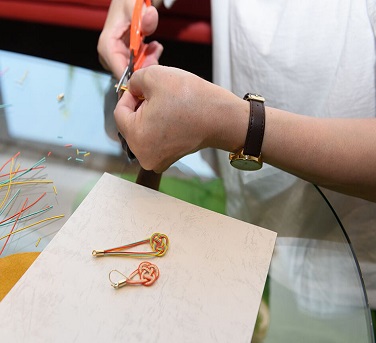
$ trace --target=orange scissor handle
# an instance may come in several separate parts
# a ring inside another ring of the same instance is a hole
[[[137,57],[141,46],[143,41],[143,36],[141,30],[141,24],[142,10],[144,3],[145,3],[147,7],[151,6],[151,0],[136,0],[133,12],[130,33],[130,50],[133,51],[135,57]]]
[[[139,51],[139,53],[135,60],[134,66],[133,70],[135,71],[141,68],[145,60],[146,56],[146,54],[145,53],[148,46],[148,44],[143,44],[142,42],[141,48]]]

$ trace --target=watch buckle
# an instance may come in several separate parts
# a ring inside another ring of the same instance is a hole
[[[257,94],[247,93],[244,97],[243,99],[248,101],[253,100],[261,102],[265,102],[265,98],[262,96]]]

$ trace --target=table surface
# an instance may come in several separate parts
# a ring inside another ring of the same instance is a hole
[[[112,114],[116,101],[114,89],[115,81],[109,75],[77,67],[24,55],[0,51],[0,169],[0,257],[19,252],[42,251],[74,211],[105,171],[115,175],[136,175],[139,166],[127,160],[116,137],[117,133]],[[344,229],[325,198],[316,187],[299,179],[296,188],[287,198],[294,209],[294,213],[280,213],[276,204],[266,215],[274,217],[273,226],[268,228],[279,233],[259,313],[259,319],[253,338],[254,342],[334,342],[374,342],[369,308],[358,264]],[[185,157],[175,164],[164,174],[164,178],[175,178],[188,181],[198,179],[205,181],[215,179],[215,174],[199,153]],[[299,206],[303,209],[306,197],[313,205],[311,211],[299,211]],[[18,183],[9,184],[9,173],[19,176]],[[16,222],[2,226],[2,221],[13,215]],[[30,205],[30,209],[22,214],[18,214],[22,207]],[[32,167],[43,158],[41,164],[44,168]],[[60,214],[63,218],[49,219]],[[7,236],[12,230],[17,233]],[[290,176],[286,174],[286,183]]]

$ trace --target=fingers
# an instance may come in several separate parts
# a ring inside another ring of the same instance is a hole
[[[139,100],[131,95],[129,92],[125,92],[121,98],[118,102],[116,107],[114,111],[114,117],[118,130],[127,141],[128,133],[134,131],[134,119],[136,114],[135,112],[139,102]]]
[[[149,71],[154,67],[149,65],[149,67],[140,69],[134,72],[132,76],[128,82],[128,90],[133,96],[138,97],[144,97],[145,99],[149,99],[152,93],[153,87],[155,86],[152,81],[154,73]]]
[[[99,61],[106,70],[110,70],[118,80],[120,78],[128,63],[130,54],[129,49],[129,30],[132,17],[133,9],[131,5],[132,1],[112,1],[110,7],[104,28],[99,38],[97,48],[99,55]],[[149,36],[156,30],[158,23],[158,12],[155,7],[151,6],[146,8],[143,14],[141,24],[141,31],[144,36]],[[157,64],[163,49],[162,45],[156,43],[150,43],[147,52],[147,56],[144,65]]]
[[[119,100],[114,111],[114,117],[119,130],[123,133],[126,133],[127,127],[127,122],[129,117],[134,116],[136,110],[139,104],[140,100],[129,92],[124,92],[123,96]]]
[[[128,63],[129,57],[129,50],[125,42],[125,38],[128,31],[126,31],[126,26],[122,27],[112,27],[108,28],[102,32],[99,38],[97,48],[100,62],[105,69],[112,71],[112,72],[116,78],[120,78],[124,70]]]
[[[157,9],[153,6],[151,6],[146,8],[145,13],[144,13],[142,18],[141,23],[142,32],[144,36],[148,36],[154,33],[158,25],[158,13]]]
[[[119,100],[114,112],[115,120],[119,131],[126,140],[130,148],[137,158],[141,166],[146,170],[153,170],[160,173],[166,170],[175,160],[168,156],[160,158],[150,151],[156,151],[162,153],[163,149],[159,143],[156,150],[156,142],[161,142],[161,135],[164,131],[163,127],[155,123],[156,118],[160,117],[160,106],[155,106],[149,102],[147,97],[140,105],[140,101],[139,97],[144,94],[152,95],[158,86],[154,81],[154,72],[158,74],[158,69],[154,66],[136,71],[132,76],[128,84],[128,89]],[[152,102],[157,100],[153,98]]]
[[[124,55],[126,54],[118,53],[114,53],[111,58],[110,63],[110,69],[117,80],[119,80],[128,64],[128,58]]]
[[[159,62],[158,61],[163,51],[163,46],[159,43],[155,41],[153,41],[149,43],[145,53],[146,56],[144,61],[142,67],[146,67],[152,65],[159,64]]]
[[[192,74],[175,68],[153,65],[134,72],[128,83],[128,90],[119,101],[115,111],[115,117],[119,130],[127,141],[131,149],[145,170],[153,170],[159,173],[167,169],[170,165],[183,156],[207,146],[207,137],[211,137],[211,128],[213,124],[211,113],[218,114],[217,97],[212,97],[209,87],[205,81]],[[141,104],[139,99],[142,95],[145,99]],[[208,101],[207,96],[212,100]]]

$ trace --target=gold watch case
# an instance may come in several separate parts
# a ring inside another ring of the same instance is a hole
[[[244,154],[244,147],[238,151],[234,153],[232,151],[229,155],[230,164],[234,167],[241,170],[248,171],[253,171],[261,169],[263,164],[261,152],[259,156],[247,155]],[[261,102],[265,103],[265,98],[258,94],[247,93],[243,99],[249,101],[255,100]]]
[[[230,164],[234,167],[241,170],[249,171],[253,171],[258,170],[262,168],[263,163],[261,155],[257,157],[256,156],[246,155],[243,154],[243,148],[237,152],[229,154]]]

